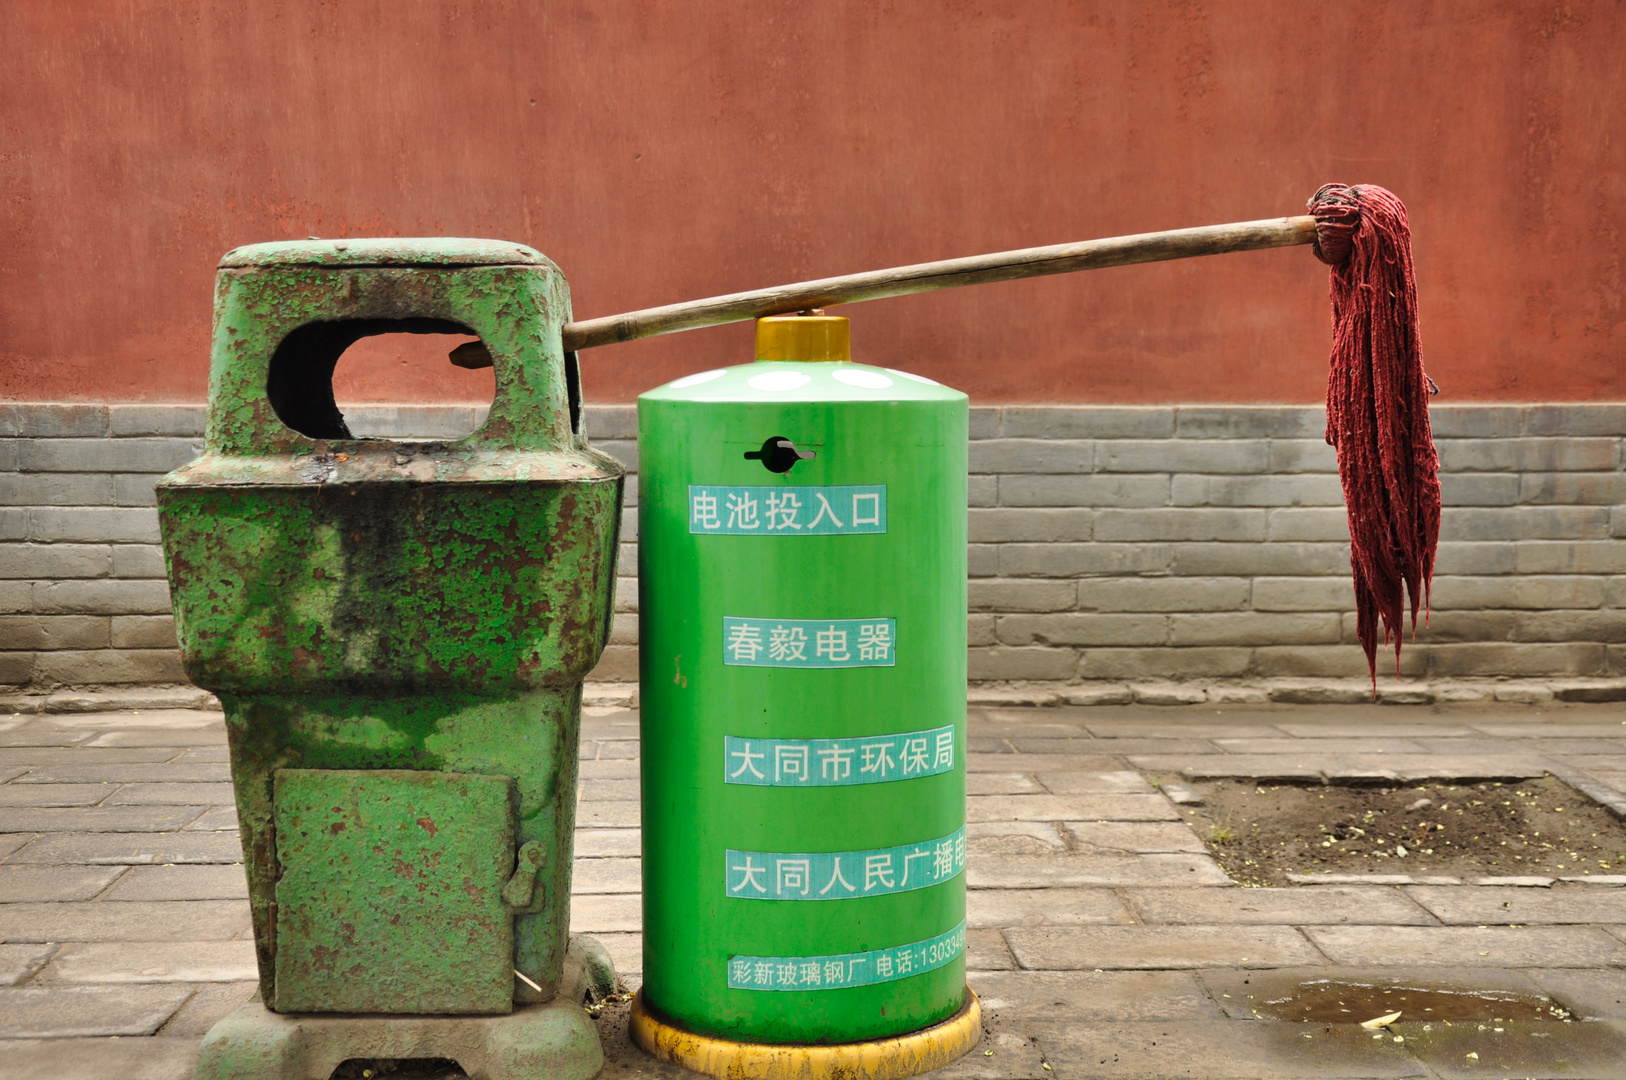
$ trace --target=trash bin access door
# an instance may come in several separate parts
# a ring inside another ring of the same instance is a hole
[[[276,887],[275,944],[275,1010],[281,1012],[495,1014],[513,1010],[513,923],[500,895],[516,864],[512,777],[429,771],[280,769],[274,779],[276,843],[281,875]]]

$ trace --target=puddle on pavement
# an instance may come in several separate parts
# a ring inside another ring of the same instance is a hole
[[[1251,1003],[1259,1014],[1279,1019],[1317,1023],[1359,1023],[1400,1011],[1400,1022],[1457,1021],[1556,1021],[1588,1019],[1551,998],[1502,990],[1490,990],[1451,986],[1430,986],[1423,984],[1389,984],[1312,978],[1301,983],[1293,993],[1262,998]]]

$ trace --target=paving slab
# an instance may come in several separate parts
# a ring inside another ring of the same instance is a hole
[[[242,861],[243,855],[238,835],[234,832],[169,832],[155,833],[47,834],[34,839],[7,857],[9,863],[116,865],[135,865],[159,863],[233,863]]]
[[[1134,921],[1124,905],[1111,890],[1053,888],[1049,889],[970,889],[967,895],[967,926],[973,928],[1003,928],[1021,926],[1064,926],[1098,924],[1128,924]]]
[[[199,1039],[190,1037],[174,1038],[155,1037],[135,1041],[117,1038],[58,1038],[33,1040],[15,1039],[0,1040],[0,1074],[8,1080],[191,1080],[196,1062]]]
[[[119,942],[73,943],[64,945],[28,985],[32,986],[237,982],[259,979],[253,940],[207,941],[165,941],[153,942]]]
[[[1505,1021],[1501,1024],[1487,1023],[1426,1024],[1401,1022],[1392,1030],[1406,1039],[1406,1046],[1442,1080],[1499,1080],[1506,1077],[1560,1077],[1577,1080],[1616,1080],[1626,1073],[1626,1027],[1606,1021],[1583,1023]]]
[[[1617,758],[1626,753],[1626,739],[1554,739],[1538,738],[1519,740],[1485,740],[1482,746],[1471,749],[1465,748],[1465,752],[1533,754],[1574,756],[1578,755],[1612,757]],[[1419,740],[1431,752],[1435,752],[1428,740]]]
[[[169,760],[178,763],[214,763],[229,762],[229,749],[225,746],[209,746],[189,747]],[[111,753],[116,751],[105,751]]]
[[[121,867],[0,865],[0,903],[89,900],[102,892],[126,870]]]
[[[57,948],[55,944],[40,943],[36,944],[0,944],[0,986],[13,986],[27,979],[47,961]]]
[[[1581,1016],[1601,1019],[1626,1020],[1626,972],[1566,969],[1531,969],[1524,973],[1544,991]]]
[[[0,832],[16,833],[79,832],[156,832],[180,829],[193,821],[209,808],[203,805],[188,806],[151,806],[51,808],[11,807],[0,808]]]
[[[1322,957],[1298,931],[1287,927],[1243,927],[1233,926],[1146,926],[1018,927],[1004,931],[1004,937],[1021,966],[1030,970],[1155,969],[1191,969],[1209,967],[1273,967],[1321,963]]]
[[[1435,921],[1430,914],[1393,887],[1357,888],[1327,887],[1310,890],[1298,888],[1194,889],[1132,889],[1121,892],[1125,901],[1143,923],[1208,925],[1221,924],[1300,925],[1339,924],[1432,925]]]
[[[181,1008],[160,1030],[159,1035],[173,1037],[186,1036],[200,1041],[216,1023],[237,1008],[257,996],[259,987],[257,981],[251,981],[205,984],[195,987],[192,995]]]
[[[1182,1019],[1220,1019],[1224,1014],[1206,994],[1190,971],[1014,971],[980,973],[967,981],[979,995],[985,1010],[1001,1011],[1016,1019],[1053,1019],[1058,1013],[1082,1021],[1128,1021]]]
[[[619,856],[636,857],[641,856],[641,832],[637,829],[596,828],[579,830],[575,833],[574,850],[578,858]]]
[[[1032,773],[1066,771],[1082,771],[1105,772],[1123,769],[1123,761],[1104,749],[1108,744],[1083,744],[1093,748],[1099,745],[1104,748],[1091,752],[1065,753],[1052,753],[996,754],[971,752],[966,755],[967,772],[1008,772],[1015,771]]]
[[[638,759],[630,759],[603,761],[582,761],[578,763],[579,776],[584,779],[605,779],[626,778],[637,779],[640,775]]]
[[[1185,720],[1147,719],[1085,720],[1083,725],[1091,735],[1103,739],[1141,738],[1146,739],[1199,739],[1204,741],[1225,738],[1264,738],[1279,737],[1282,733],[1278,725],[1267,723],[1234,723],[1215,716],[1211,710]]]
[[[1018,772],[1010,773],[969,773],[967,777],[967,795],[978,795],[1043,794],[1048,789],[1042,785],[1031,775]]]
[[[235,937],[248,926],[249,908],[246,901],[181,901],[173,902],[143,902],[21,903],[0,905],[0,939],[12,942],[88,942],[225,940]]]
[[[967,880],[969,888],[1043,888],[1055,886],[1082,886],[1115,887],[1196,885],[1226,887],[1235,884],[1213,860],[1206,856],[1169,854],[1163,855],[1111,856],[1074,855],[1058,856],[986,856],[968,860]]]
[[[1070,836],[1081,852],[1179,853],[1202,854],[1207,852],[1201,840],[1184,822],[1065,822],[1060,825]]]
[[[1179,773],[1193,779],[1232,778],[1250,779],[1258,781],[1320,782],[1326,768],[1340,765],[1341,761],[1333,755],[1315,753],[1312,746],[1299,754],[1239,755],[1221,754],[1195,762],[1183,755],[1141,754],[1128,758],[1131,764],[1147,772],[1156,773]]]
[[[39,722],[28,722],[0,732],[0,747],[68,747],[87,741],[95,735],[93,731],[70,731]]]
[[[1047,1080],[1055,1074],[1045,1070],[1045,1062],[1036,1044],[1024,1035],[1005,1029],[1008,1023],[1005,1017],[983,1005],[983,1038],[970,1052],[958,1060],[930,1074],[936,1080]]]
[[[224,714],[217,710],[177,709],[134,709],[120,711],[54,712],[42,715],[39,721],[65,730],[90,730],[97,733],[112,730],[145,730],[156,729],[182,731],[216,728],[224,731]]]
[[[229,831],[235,834],[240,828],[235,806],[216,806],[207,811],[187,826],[185,831]]]
[[[241,864],[169,864],[132,867],[102,899],[113,901],[215,900],[247,899],[248,895],[245,871]]]
[[[966,970],[970,972],[985,971],[1014,970],[1017,965],[999,929],[984,928],[980,929],[968,929],[965,958]]]
[[[572,897],[570,908],[570,932],[575,933],[597,934],[615,932],[642,932],[642,897],[638,894],[580,894]]]
[[[161,730],[126,730],[106,732],[82,744],[87,747],[141,747],[145,746],[176,747],[207,745],[226,745],[227,737],[224,730],[209,730],[203,729],[181,730],[165,729]]]
[[[0,834],[0,859],[4,859],[33,841],[38,834],[26,833],[18,833],[16,834]]]
[[[1499,781],[1516,781],[1544,775],[1549,769],[1548,763],[1540,758],[1509,754],[1480,754],[1437,753],[1421,755],[1346,754],[1343,761],[1349,768],[1388,772],[1403,781],[1437,779],[1456,780],[1466,782]]]
[[[1046,791],[1059,795],[1082,794],[1156,794],[1156,790],[1140,773],[1127,770],[1117,770],[1106,772],[1072,771],[1042,772],[1036,776]]]
[[[583,759],[595,760],[636,759],[638,750],[636,742],[627,741],[601,741],[599,742],[584,742],[581,747]]]
[[[637,778],[590,778],[579,781],[579,800],[584,801],[637,801],[641,799],[640,784]]]
[[[1028,1025],[1055,1075],[1070,1080],[1188,1080],[1193,1077],[1221,1080],[1299,1080],[1310,1076],[1330,1080],[1369,1080],[1428,1076],[1427,1070],[1401,1045],[1386,1038],[1380,1041],[1359,1027],[1317,1026],[1307,1031],[1299,1024],[1188,1020],[1125,1023],[1074,1023],[1060,1019]]]
[[[0,1015],[5,1017],[5,1034],[12,1039],[61,1038],[80,1036],[134,1036],[154,1034],[181,1006],[190,995],[190,987],[146,986],[30,988],[26,987],[0,989]]]
[[[1504,887],[1450,888],[1412,887],[1405,890],[1411,898],[1434,914],[1442,923],[1475,925],[1516,924],[1590,924],[1607,923],[1626,924],[1626,890],[1593,888],[1582,885],[1560,885],[1550,889]]]
[[[1562,767],[1580,771],[1587,774],[1593,774],[1617,772],[1626,772],[1626,756],[1618,755],[1548,755],[1548,761]]]
[[[1380,966],[1450,965],[1468,967],[1548,967],[1615,968],[1626,967],[1626,945],[1596,927],[1488,927],[1388,927],[1342,926],[1338,927],[1308,927],[1303,931],[1334,964]]]
[[[610,802],[584,802],[577,805],[576,824],[578,828],[615,827],[620,828],[640,826],[640,802],[614,801]]]
[[[120,789],[118,784],[7,784],[0,787],[0,807],[75,807],[92,806],[103,801]]]
[[[1240,755],[1378,753],[1402,753],[1417,754],[1431,751],[1414,741],[1391,734],[1383,737],[1349,738],[1336,738],[1326,737],[1310,740],[1291,738],[1214,739],[1214,742],[1228,753]]]
[[[0,747],[0,765],[35,767],[51,765],[158,763],[170,761],[178,757],[175,748],[100,749],[77,747],[68,748],[52,747]]]
[[[1626,728],[1626,723],[1615,717],[1599,716],[1595,722],[1565,722],[1535,723],[1515,721],[1466,721],[1464,725],[1482,734],[1503,739],[1542,738],[1593,738],[1620,735]]]
[[[1164,796],[1158,794],[1132,795],[1041,795],[973,796],[967,798],[967,822],[999,821],[1075,821],[1098,820],[1125,821],[1157,821],[1178,820],[1179,814]]]
[[[223,762],[167,761],[163,762],[98,762],[87,764],[68,763],[42,765],[12,782],[16,784],[31,783],[136,783],[140,782],[209,783],[231,782],[229,765]]]
[[[1023,738],[1008,740],[1018,753],[1024,756],[1076,754],[1086,752],[1124,756],[1142,754],[1168,754],[1188,757],[1214,755],[1221,752],[1212,742],[1187,737],[1166,739],[1146,738],[1119,738],[1097,741]]]
[[[1088,739],[1092,737],[1088,726],[1082,722],[1049,721],[1033,718],[1043,713],[1030,713],[1020,719],[1008,719],[988,717],[973,720],[968,717],[968,732],[972,737],[1023,738],[1051,738]]]
[[[1376,739],[1426,737],[1442,738],[1467,737],[1479,734],[1479,730],[1469,724],[1437,722],[1428,718],[1412,719],[1398,717],[1388,722],[1338,721],[1306,721],[1292,720],[1280,722],[1275,725],[1280,731],[1296,738],[1323,739]]]
[[[1050,855],[1068,852],[1068,843],[1056,825],[1046,822],[1008,821],[991,822],[970,822],[966,827],[968,850],[972,858],[988,855]]]
[[[103,805],[107,806],[128,805],[189,805],[208,804],[218,807],[231,807],[235,801],[232,783],[161,783],[135,783],[124,785],[113,792]]]
[[[578,858],[574,864],[572,878],[572,893],[577,894],[641,893],[641,858]]]

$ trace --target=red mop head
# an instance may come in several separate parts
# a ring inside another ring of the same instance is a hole
[[[1326,441],[1335,448],[1348,512],[1359,641],[1367,656],[1375,690],[1375,663],[1380,619],[1385,643],[1394,642],[1398,676],[1405,591],[1409,593],[1413,637],[1420,603],[1426,614],[1440,524],[1441,506],[1437,456],[1428,415],[1429,380],[1422,365],[1409,227],[1403,204],[1382,187],[1327,184],[1314,194],[1308,208],[1317,221],[1316,255],[1330,265],[1334,334],[1328,385]]]

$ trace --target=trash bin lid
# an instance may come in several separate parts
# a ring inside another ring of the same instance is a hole
[[[490,265],[525,265],[554,266],[548,258],[530,247],[505,240],[443,238],[397,238],[313,239],[252,244],[232,249],[221,258],[220,269],[301,266],[354,267],[358,266],[439,267]]]

